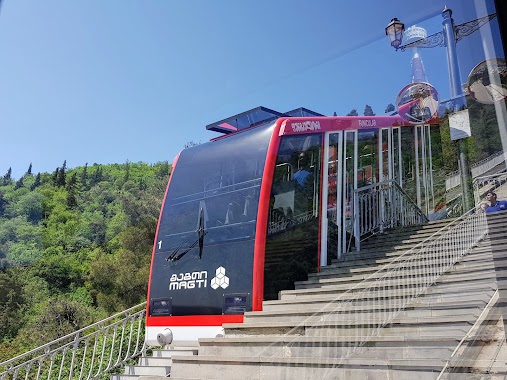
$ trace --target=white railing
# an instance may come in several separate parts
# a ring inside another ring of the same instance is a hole
[[[110,371],[123,366],[129,361],[143,354],[146,350],[144,339],[144,322],[146,303],[143,303],[65,336],[30,351],[0,364],[0,380],[13,380],[20,379],[31,380],[46,379],[50,380],[77,379],[81,380],[98,379]]]
[[[379,270],[345,293],[349,296],[354,292],[354,296],[347,300],[342,300],[348,297],[342,294],[334,301],[329,304],[326,308],[330,316],[336,313],[343,316],[347,315],[350,322],[355,322],[358,326],[358,340],[353,343],[353,349],[362,345],[373,336],[378,334],[380,329],[391,322],[409,304],[416,298],[427,291],[430,286],[434,284],[439,277],[451,268],[460,258],[471,250],[487,234],[487,224],[485,214],[472,210],[460,218],[455,220],[445,227],[383,267]],[[353,310],[359,302],[367,298],[375,308],[371,312],[354,315]]]
[[[496,166],[506,161],[507,157],[507,152],[499,151],[484,159],[472,165],[471,166],[471,170],[472,178],[475,178],[492,169]],[[446,175],[446,192],[453,188],[459,186],[461,182],[459,171],[455,171]]]
[[[314,217],[313,211],[310,211],[293,216],[287,215],[283,212],[278,210],[271,210],[269,214],[268,229],[268,235],[269,235],[283,231],[290,227],[306,222]]]
[[[360,242],[363,236],[379,232],[383,232],[385,229],[403,226],[421,225],[428,222],[428,218],[395,181],[391,180],[359,188],[354,191],[355,228],[356,244],[357,251],[360,249]]]
[[[460,341],[453,351],[450,357],[446,362],[444,366],[436,380],[441,380],[449,378],[454,366],[458,365],[460,360],[465,358],[461,358],[459,354],[467,344],[469,340],[473,340],[473,336],[478,333],[482,325],[486,320],[488,315],[494,308],[499,299],[499,290],[497,289],[494,293],[474,324],[467,333]],[[501,350],[502,345],[505,340],[503,336],[504,333],[500,331],[501,336],[501,343],[498,348],[496,354],[491,359],[491,366],[496,359],[497,359],[500,348]],[[480,338],[484,340],[484,337]]]
[[[507,169],[504,169],[496,173],[490,175],[474,178],[473,184],[474,194],[476,204],[480,202],[485,192],[495,189],[507,183]]]
[[[330,299],[324,306],[307,317],[284,335],[282,339],[284,355],[290,358],[293,352],[305,352],[304,356],[311,365],[305,368],[305,378],[310,378],[317,373],[319,379],[334,379],[337,374],[336,369],[355,353],[360,351],[373,337],[381,335],[383,328],[387,327],[418,297],[426,293],[433,284],[486,236],[488,228],[485,213],[474,209],[465,214],[401,255],[356,285]],[[255,356],[261,357],[267,348],[255,352]],[[314,336],[315,340],[301,338]],[[253,374],[249,378],[253,379],[257,376]]]

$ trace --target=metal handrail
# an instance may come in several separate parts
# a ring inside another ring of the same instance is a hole
[[[474,178],[473,182],[473,186],[475,199],[476,204],[480,202],[483,195],[488,191],[493,190],[501,186],[507,182],[507,169],[504,169],[492,174],[475,178]],[[481,194],[481,188],[484,189]]]
[[[146,352],[144,322],[146,310],[146,301],[131,308],[34,349],[0,364],[0,380],[33,379],[77,379],[82,380],[97,379],[111,370],[125,365],[128,361]]]
[[[459,351],[467,340],[478,330],[479,326],[483,323],[485,318],[499,299],[499,292],[497,288],[494,294],[493,294],[488,303],[479,316],[476,321],[466,334],[460,341],[453,351],[451,355],[445,364],[439,375],[436,380],[440,380],[443,379],[445,374],[452,368],[451,363],[457,356]],[[495,356],[493,360],[497,357]]]
[[[379,330],[388,324],[417,297],[426,292],[429,287],[435,283],[440,276],[453,267],[456,262],[479,242],[487,234],[487,224],[485,214],[471,209],[468,213],[455,220],[386,265],[349,290],[348,293],[366,285],[368,286],[351,299],[339,302],[337,307],[329,311],[345,314],[360,299],[368,298],[380,306],[377,310],[367,314],[362,314],[357,321],[361,322],[361,337],[354,348],[356,349],[377,334]],[[396,293],[394,297],[388,297],[388,293],[392,290]],[[343,294],[338,297],[337,301],[343,300]],[[389,302],[385,304],[382,300],[389,298]],[[409,287],[410,283],[417,285]]]
[[[277,210],[271,210],[269,216],[268,226],[267,233],[269,235],[283,231],[290,227],[292,227],[306,222],[314,217],[313,211],[309,211],[298,214],[291,217],[281,213],[282,212],[274,212]]]
[[[417,205],[399,185],[394,180],[390,180],[359,188],[354,191],[354,209],[359,216],[355,221],[356,250],[360,250],[360,242],[365,235],[381,232],[385,229],[400,226],[404,227],[414,225],[420,225],[428,222],[428,218]]]
[[[470,165],[470,168],[474,168],[479,166],[492,160],[497,157],[502,155],[507,152],[502,151],[498,151],[485,158]],[[457,175],[459,175],[459,171],[457,170],[454,171],[446,174],[446,177],[451,177]]]
[[[306,348],[312,344],[299,338],[300,332],[304,328],[304,335],[313,336],[312,331],[323,331],[314,335],[331,340],[341,335],[337,328],[345,325],[354,331],[347,334],[351,340],[343,341],[341,345],[327,345],[326,357],[322,357],[317,348],[315,358],[322,358],[325,375],[319,374],[321,379],[334,378],[336,369],[340,366],[341,360],[349,358],[374,337],[379,335],[382,329],[390,324],[418,297],[426,293],[430,287],[445,273],[452,269],[454,265],[486,236],[488,229],[486,215],[478,209],[472,209],[436,232],[377,271],[328,302],[317,311],[300,322],[283,336],[284,348],[286,352],[298,351],[299,344]],[[365,299],[372,307],[367,311],[357,311]],[[256,352],[254,356],[262,356],[266,348]],[[333,358],[331,362],[325,358]],[[315,369],[318,363],[313,363]]]

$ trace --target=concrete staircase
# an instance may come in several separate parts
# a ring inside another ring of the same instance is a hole
[[[371,290],[373,282],[369,276],[439,230],[450,221],[432,222],[423,226],[406,228],[376,236],[362,244],[361,252],[351,254],[344,260],[334,262],[319,273],[310,274],[306,281],[297,282],[294,290],[281,291],[278,300],[263,302],[263,312],[246,312],[244,324],[226,324],[224,338],[199,339],[198,355],[173,356],[170,365],[171,379],[391,379],[437,379],[444,366],[447,370],[441,379],[503,379],[507,372],[507,353],[502,315],[503,305],[507,305],[507,297],[497,293],[497,283],[507,284],[507,224],[504,216],[487,217],[491,233],[444,275],[369,339],[364,339],[367,324],[371,324],[371,314],[380,310],[387,313],[396,311],[396,300],[400,295],[420,285],[421,276],[396,282],[396,273],[391,275],[394,280],[391,285]],[[406,268],[414,273],[430,273],[441,265],[438,259],[409,262]],[[155,376],[139,376],[140,380],[157,380],[167,376],[167,372]],[[137,375],[145,375],[135,367],[133,371]]]
[[[171,347],[167,349],[159,349],[153,350],[149,356],[143,356],[139,358],[136,365],[128,365],[123,368],[123,374],[117,374],[111,375],[111,380],[135,380],[140,378],[147,379],[153,379],[166,378],[170,375],[173,358],[180,356],[186,356],[197,355],[198,351],[198,345],[197,343],[193,346],[189,345],[176,347]]]

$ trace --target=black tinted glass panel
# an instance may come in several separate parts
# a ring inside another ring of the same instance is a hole
[[[280,290],[294,288],[294,281],[305,279],[308,273],[315,270],[317,263],[319,227],[320,163],[322,154],[321,149],[321,143],[322,135],[318,134],[308,135],[286,136],[282,138],[277,158],[272,187],[269,209],[268,235],[266,247],[265,270],[265,299],[276,299]]]
[[[222,314],[223,304],[223,294],[248,294],[252,287],[253,252],[259,193],[267,148],[273,128],[268,126],[257,128],[185,150],[181,153],[168,190],[157,239],[151,291],[151,298],[171,298],[172,315],[201,314]]]

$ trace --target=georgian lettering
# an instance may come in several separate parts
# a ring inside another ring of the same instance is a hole
[[[293,132],[303,132],[320,130],[321,129],[320,122],[318,121],[306,121],[302,122],[299,122],[291,123],[291,125]]]
[[[169,289],[170,290],[192,289],[199,288],[207,288],[207,271],[198,271],[196,272],[191,272],[176,274],[172,274],[170,278]]]

